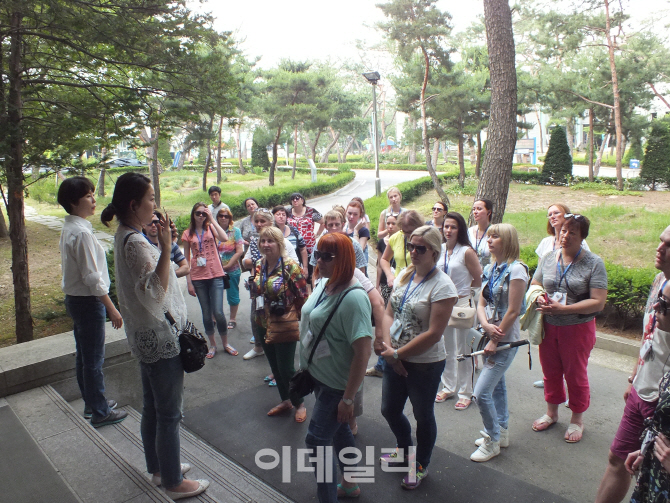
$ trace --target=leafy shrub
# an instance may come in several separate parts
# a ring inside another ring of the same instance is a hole
[[[605,263],[608,279],[607,306],[616,313],[624,328],[634,320],[638,320],[642,317],[650,290],[657,271],[651,268],[629,268],[606,262]]]
[[[572,159],[565,131],[562,127],[557,126],[552,130],[550,142],[543,168],[543,173],[546,179],[553,184],[563,184],[567,183],[572,175]]]
[[[270,168],[270,161],[268,156],[268,152],[266,147],[266,143],[262,141],[266,135],[260,128],[256,128],[253,135],[252,146],[252,156],[251,163],[253,167]]]
[[[520,260],[524,262],[528,266],[529,270],[529,277],[532,278],[538,266],[539,258],[535,252],[535,246],[529,245],[520,248]]]
[[[651,131],[647,141],[644,156],[640,173],[641,178],[654,189],[658,183],[664,183],[670,186],[670,130],[668,124],[663,121],[657,120],[652,123]]]

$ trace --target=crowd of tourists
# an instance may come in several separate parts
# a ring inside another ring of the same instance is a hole
[[[596,339],[595,315],[603,310],[607,295],[607,276],[602,259],[588,249],[589,219],[557,202],[547,210],[547,237],[537,245],[538,266],[532,277],[519,255],[519,237],[513,225],[492,222],[493,202],[477,199],[471,208],[474,225],[438,200],[429,219],[402,204],[402,193],[395,187],[387,191],[389,205],[378,216],[375,283],[367,277],[371,243],[370,220],[359,197],[322,215],[295,192],[285,206],[263,209],[254,197],[243,201],[248,216],[236,223],[217,186],[209,188],[211,203],[198,202],[191,210],[189,225],[180,237],[168,214],[156,211],[152,184],[146,176],[130,172],[118,178],[111,203],[102,211],[101,222],[118,221],[114,250],[118,311],[108,296],[110,281],[104,253],[87,220],[95,211],[94,187],[86,177],[72,177],[61,183],[58,200],[68,213],[60,242],[67,311],[74,321],[77,378],[85,405],[84,413],[94,427],[122,422],[127,414],[106,397],[102,369],[106,315],[117,329],[124,325],[131,350],[140,363],[143,394],[141,430],[148,472],[173,500],[205,492],[210,482],[184,478],[191,466],[180,462],[179,436],[184,376],[177,333],[187,322],[187,308],[176,278],[186,276],[188,293],[198,299],[209,348],[207,358],[215,358],[219,350],[235,357],[239,352],[228,342],[228,331],[236,330],[241,282],[251,297],[252,348],[242,356],[247,361],[264,355],[270,370],[264,380],[278,391],[280,402],[268,411],[268,416],[291,415],[297,424],[309,420],[305,444],[316,453],[331,445],[335,454],[332,482],[317,480],[317,493],[320,503],[360,496],[360,485],[336,474],[349,459],[358,432],[356,418],[362,414],[365,376],[382,378],[381,412],[396,439],[396,448],[379,459],[383,467],[405,467],[401,487],[415,490],[426,477],[438,434],[435,406],[453,398],[456,411],[464,411],[476,402],[483,425],[469,459],[485,463],[510,445],[509,414],[505,376],[523,342],[522,326],[539,346],[543,380],[534,384],[545,389],[546,412],[528,426],[538,433],[557,424],[560,405],[566,403],[572,415],[563,439],[570,444],[582,441],[590,398],[587,364]],[[598,502],[623,501],[634,473],[640,473],[632,501],[666,501],[670,483],[670,363],[670,285],[670,226],[661,234],[655,262],[658,273],[645,310],[643,345],[626,393],[624,415],[610,450],[609,463],[598,491]],[[403,411],[409,399],[416,423],[414,447],[411,423]],[[310,411],[304,404],[304,395],[313,391],[316,401]],[[456,358],[472,352],[478,344],[482,357]],[[373,350],[377,356],[374,366],[366,368]]]

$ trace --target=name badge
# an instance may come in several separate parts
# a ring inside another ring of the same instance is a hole
[[[204,267],[206,264],[206,257],[202,256],[196,258],[196,262],[197,266],[202,267]]]
[[[553,292],[555,293],[551,295],[551,299],[563,305],[566,305],[567,301],[567,297],[566,293],[558,292]]]
[[[486,316],[486,317],[489,322],[493,322],[497,321],[496,318],[497,314],[494,310],[494,306],[492,305],[487,304],[485,308]]]
[[[398,341],[402,333],[402,325],[400,321],[401,320],[395,319],[390,329],[390,334],[392,338],[394,341]]]
[[[264,308],[264,297],[262,296],[260,296],[256,298],[256,310],[263,310]]]

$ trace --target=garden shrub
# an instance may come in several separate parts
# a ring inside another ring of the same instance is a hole
[[[572,159],[565,131],[562,127],[558,126],[552,130],[550,142],[543,168],[543,172],[545,179],[553,184],[563,184],[567,183],[572,175]]]
[[[252,142],[252,150],[251,165],[255,167],[266,168],[270,168],[270,161],[268,155],[267,147],[265,143],[261,141],[267,135],[258,127],[254,132]]]
[[[658,183],[664,183],[670,186],[670,130],[667,122],[656,120],[652,122],[651,132],[647,140],[644,156],[640,173],[640,177],[649,185],[654,189]]]
[[[608,279],[607,306],[616,313],[624,328],[633,321],[641,319],[653,281],[658,271],[652,268],[630,268],[606,262],[605,263]]]

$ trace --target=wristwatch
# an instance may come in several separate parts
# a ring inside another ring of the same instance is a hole
[[[628,378],[628,383],[632,384],[634,380],[634,376],[632,375],[631,374]]]
[[[348,399],[343,397],[342,400],[345,404],[345,405],[349,406],[353,405],[354,401],[352,399]]]
[[[398,350],[396,348],[393,353],[393,358],[396,360],[400,359],[399,358]]]

